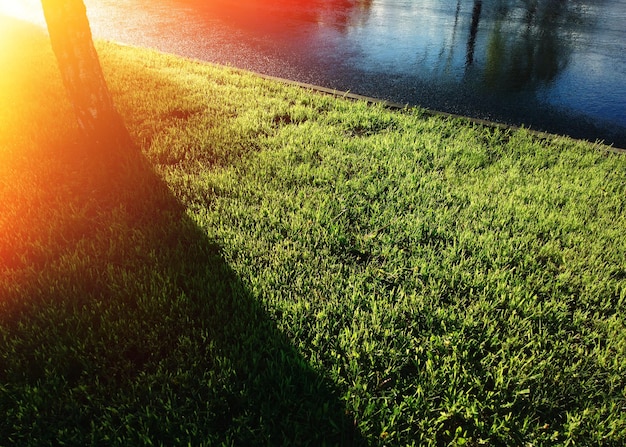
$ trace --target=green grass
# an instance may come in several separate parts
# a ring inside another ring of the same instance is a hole
[[[0,22],[0,33],[21,45],[19,54],[0,53],[0,414],[0,445],[622,445],[626,443],[626,184],[626,158],[596,145],[560,137],[541,139],[524,130],[506,131],[428,115],[417,109],[397,111],[334,98],[264,80],[244,72],[192,62],[144,50],[99,43],[98,48],[116,102],[142,152],[140,158],[111,163],[76,145],[77,133],[46,38],[25,24]]]

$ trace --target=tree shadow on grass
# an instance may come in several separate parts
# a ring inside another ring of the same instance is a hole
[[[256,445],[365,445],[332,384],[302,358],[223,259],[219,241],[213,240],[187,216],[186,211],[142,156],[128,157],[121,165],[78,155],[65,148],[39,164],[48,188],[37,197],[38,209],[30,209],[20,226],[30,227],[15,247],[5,246],[0,254],[20,249],[26,255],[0,258],[0,294],[4,294],[0,319],[0,349],[4,356],[0,370],[0,411],[7,416],[0,422],[0,440],[21,445]]]

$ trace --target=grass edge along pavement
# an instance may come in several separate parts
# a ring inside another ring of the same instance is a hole
[[[2,76],[0,136],[0,353],[0,412],[0,445],[92,444],[293,445],[349,444],[390,445],[622,445],[626,437],[624,302],[626,298],[624,158],[567,138],[539,139],[524,130],[504,131],[426,115],[419,108],[396,112],[286,87],[242,72],[106,43],[97,44],[109,83],[132,134],[143,149],[144,162],[107,172],[72,146],[76,132],[46,40],[29,29],[20,34],[24,50],[0,66],[21,76]]]
[[[377,104],[393,110],[403,110],[411,107],[410,105],[354,93],[350,91],[343,91],[312,84],[264,74],[262,73],[252,72],[261,78],[303,88],[310,91],[326,94],[341,98],[357,101],[362,101],[371,104]],[[543,131],[533,129],[528,127],[509,124],[473,117],[420,107],[420,110],[426,115],[447,118],[458,119],[470,124],[479,125],[496,128],[506,131],[524,130],[539,138],[550,139],[557,137],[558,135]],[[626,153],[626,148],[617,147],[613,145],[608,145],[603,141],[596,141],[595,143],[598,148],[620,154]]]

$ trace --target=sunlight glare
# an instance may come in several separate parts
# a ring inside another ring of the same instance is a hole
[[[44,28],[16,17],[28,17],[26,3],[16,2],[12,3],[8,0],[0,0],[0,155],[9,151],[11,147],[16,148],[10,141],[25,140],[29,139],[32,134],[31,130],[35,128],[32,117],[38,116],[36,112],[39,103],[36,99],[41,95],[41,91],[32,87],[41,76],[49,77],[48,60],[53,57]],[[34,5],[39,3],[35,0]]]
[[[40,0],[0,0],[0,15],[10,16],[21,20],[30,22],[38,25],[45,26],[45,20],[44,18]]]

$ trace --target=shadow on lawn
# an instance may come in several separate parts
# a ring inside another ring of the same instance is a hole
[[[124,167],[65,153],[48,172],[49,198],[35,214],[47,217],[49,247],[11,266],[20,285],[12,290],[17,294],[0,319],[0,347],[9,353],[0,369],[0,410],[7,415],[0,424],[0,438],[24,445],[53,443],[143,445],[148,443],[174,445],[365,445],[339,398],[338,392],[319,372],[312,369],[285,337],[222,258],[219,241],[212,240],[186,216],[185,210],[141,155],[125,162]],[[33,224],[33,232],[43,232],[43,225]],[[32,233],[31,240],[46,239]]]

